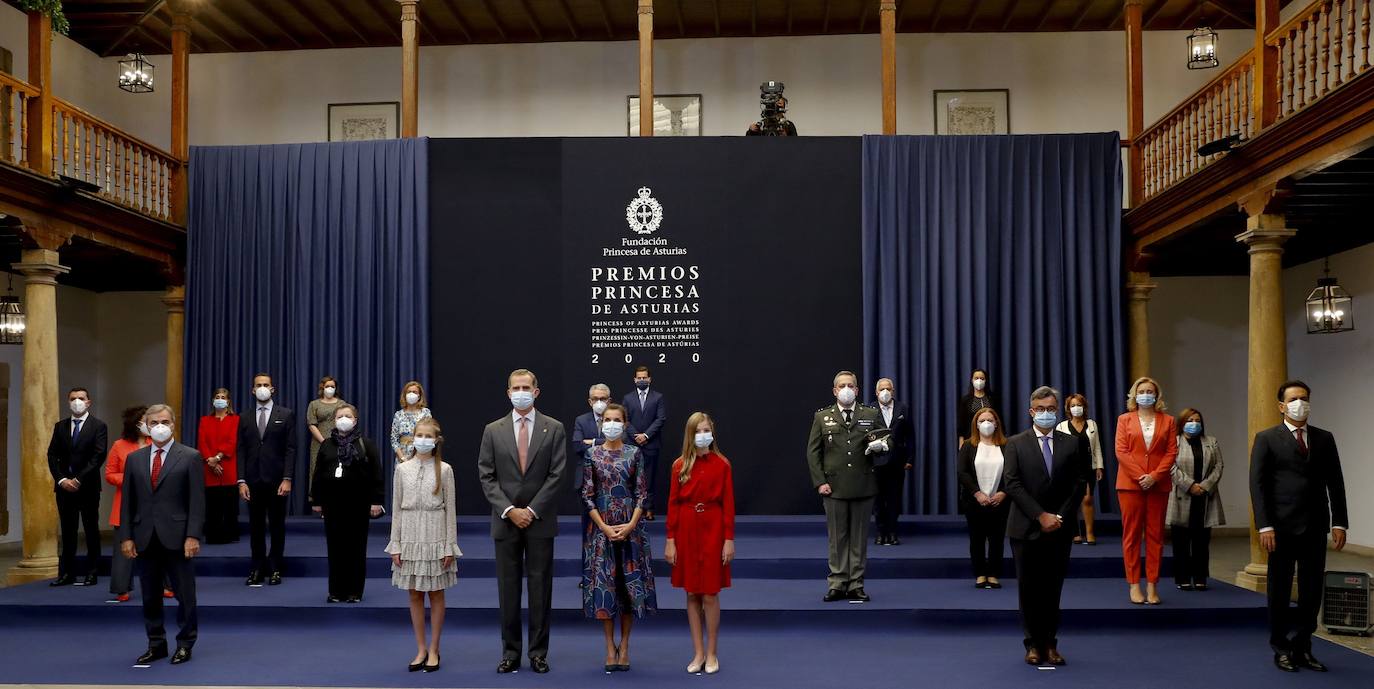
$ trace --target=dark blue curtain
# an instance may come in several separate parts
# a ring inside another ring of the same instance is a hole
[[[304,507],[309,445],[304,415],[323,374],[338,377],[340,397],[358,407],[363,430],[376,442],[390,467],[389,428],[402,383],[411,379],[429,381],[429,312],[427,139],[321,144],[191,148],[187,275],[186,363],[182,437],[193,444],[196,419],[209,412],[213,388],[230,388],[236,410],[252,409],[251,377],[260,370],[274,376],[277,403],[293,409],[298,417],[299,446],[292,506],[297,513]]]
[[[1107,475],[1099,488],[1099,505],[1111,509],[1115,463],[1112,451],[1114,420],[1123,405],[1126,387],[1121,302],[1121,172],[1118,133],[1076,135],[864,137],[863,248],[865,380],[893,377],[899,395],[912,403],[916,432],[914,469],[908,477],[906,510],[918,514],[948,514],[956,512],[956,401],[968,390],[971,370],[985,367],[1000,402],[999,413],[1011,432],[1029,428],[1027,396],[1037,385],[1053,385],[1065,395],[1082,391],[1101,430]]]

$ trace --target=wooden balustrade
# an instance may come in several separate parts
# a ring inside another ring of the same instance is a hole
[[[138,212],[162,220],[170,220],[173,195],[171,183],[182,163],[166,152],[98,119],[92,115],[60,99],[54,99],[53,114],[53,172],[86,181],[100,187],[99,196]]]
[[[27,131],[29,107],[37,102],[38,90],[4,72],[0,72],[0,162],[28,168],[28,150]]]
[[[1279,59],[1278,70],[1275,76],[1277,91],[1277,118],[1281,120],[1299,111],[1368,70],[1371,65],[1369,56],[1370,40],[1371,5],[1374,0],[1317,0],[1265,37],[1266,46],[1277,49]]]
[[[1250,101],[1255,77],[1253,51],[1249,51],[1230,67],[1218,75],[1158,121],[1145,130],[1135,144],[1141,147],[1144,172],[1144,188],[1139,203],[1159,193],[1212,162],[1217,156],[1200,157],[1196,152],[1200,146],[1224,137],[1237,134],[1248,139],[1258,131]]]

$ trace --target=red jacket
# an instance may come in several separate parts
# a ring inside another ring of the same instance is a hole
[[[236,458],[239,417],[235,414],[227,414],[222,420],[211,415],[201,417],[197,431],[198,450],[205,459],[209,459],[219,453],[223,452],[224,458],[220,463],[223,473],[217,476],[209,464],[205,464],[205,487],[215,487],[234,486],[237,482]]]
[[[1137,412],[1131,411],[1119,416],[1116,427],[1115,450],[1118,461],[1117,490],[1128,491],[1141,491],[1137,478],[1147,473],[1151,474],[1156,482],[1150,492],[1169,492],[1171,488],[1171,472],[1178,454],[1178,434],[1174,417],[1156,411],[1154,432],[1151,445],[1147,450]]]

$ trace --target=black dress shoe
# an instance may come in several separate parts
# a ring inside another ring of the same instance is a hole
[[[164,646],[162,647],[151,647],[143,654],[136,659],[135,664],[141,665],[145,665],[168,656],[167,648]]]
[[[268,584],[273,586],[282,584],[282,573],[279,571],[273,571],[268,581]]]
[[[1066,660],[1058,651],[1056,647],[1052,647],[1047,650],[1046,659],[1051,665],[1058,666],[1066,665]]]
[[[1298,666],[1294,663],[1294,659],[1290,654],[1284,653],[1276,653],[1274,657],[1274,663],[1277,668],[1286,672],[1298,673]]]
[[[520,661],[517,659],[502,659],[497,669],[497,672],[503,674],[518,672],[520,665]]]
[[[901,544],[900,539],[895,535],[891,535],[888,539],[887,545],[892,546],[896,546]]]
[[[344,601],[341,598],[330,594],[327,598],[327,603],[339,603]]]
[[[536,673],[542,674],[550,672],[550,666],[544,657],[537,656],[529,658],[532,670]]]
[[[887,540],[885,536],[880,536],[875,537],[874,544],[878,546],[883,546],[887,545]]]
[[[1320,672],[1328,672],[1327,667],[1318,661],[1310,652],[1297,654],[1296,660],[1297,664],[1301,667]]]
[[[191,660],[192,653],[190,648],[183,647],[179,647],[172,656],[170,663],[174,665],[185,663]]]
[[[249,574],[245,582],[246,586],[255,586],[263,584],[263,577],[260,571],[256,570],[252,570]]]
[[[832,602],[843,599],[846,597],[844,593],[837,589],[829,589],[823,597],[823,602]]]
[[[64,586],[72,584],[75,578],[68,574],[61,574],[54,580],[50,582],[50,586],[55,587]]]
[[[848,596],[849,601],[868,602],[871,600],[870,596],[866,593],[862,587],[860,587],[849,591]]]
[[[84,577],[81,581],[76,583],[76,585],[81,586],[93,586],[97,584],[97,574],[92,573]]]
[[[360,603],[363,597],[354,595],[356,596],[349,596],[344,602],[352,604]]]

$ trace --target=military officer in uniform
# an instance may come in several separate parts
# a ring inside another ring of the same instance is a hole
[[[876,409],[857,403],[858,387],[856,374],[841,370],[833,379],[833,393],[837,402],[815,412],[808,441],[808,461],[812,482],[822,499],[826,515],[829,544],[829,566],[828,589],[823,600],[828,602],[845,599],[862,603],[870,600],[863,587],[865,570],[868,523],[878,489],[873,457],[888,452],[887,439],[869,440],[869,434],[883,428],[882,418]]]

